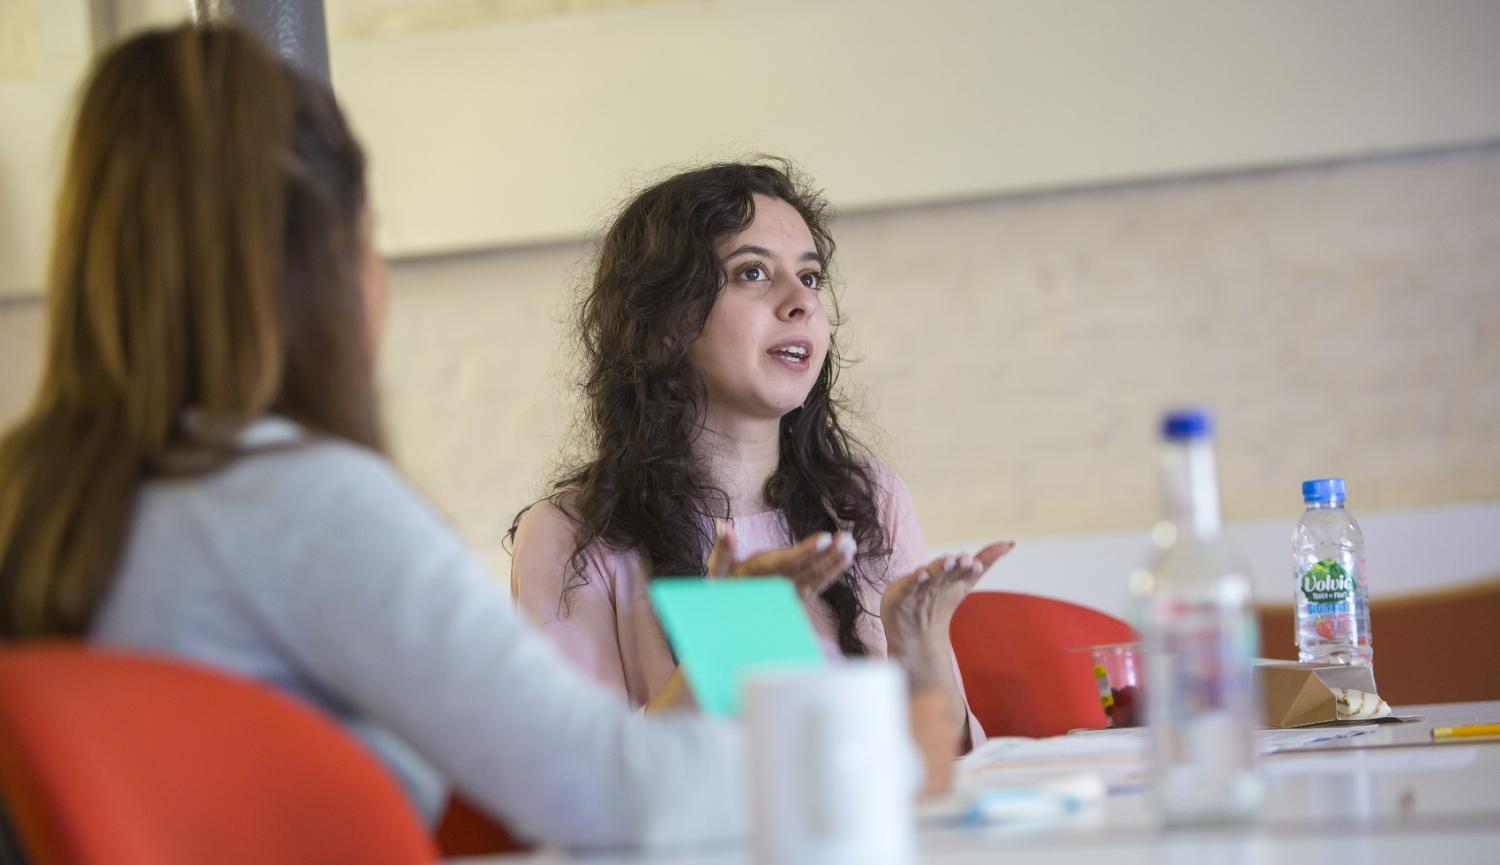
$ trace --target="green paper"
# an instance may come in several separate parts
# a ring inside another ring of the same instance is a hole
[[[731,718],[740,714],[744,679],[755,669],[821,666],[827,662],[805,611],[788,579],[776,577],[748,579],[657,579],[651,583],[650,594],[662,624],[702,712]]]

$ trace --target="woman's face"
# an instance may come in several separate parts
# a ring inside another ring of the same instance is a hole
[[[689,358],[706,381],[709,414],[747,419],[778,419],[802,405],[821,371],[829,347],[830,323],[822,303],[823,264],[806,223],[788,202],[756,194],[753,198],[754,218],[747,228],[722,240],[714,249],[727,278],[702,332],[689,348]]]

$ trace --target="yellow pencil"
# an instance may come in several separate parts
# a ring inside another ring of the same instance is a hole
[[[1439,739],[1500,736],[1500,723],[1488,723],[1486,724],[1475,724],[1447,727],[1437,727],[1432,730],[1432,738]]]

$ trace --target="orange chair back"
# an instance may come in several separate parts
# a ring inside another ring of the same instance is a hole
[[[971,708],[989,736],[1043,737],[1063,734],[1074,728],[1105,728],[1107,721],[1101,705],[1089,655],[1074,648],[1138,639],[1135,631],[1126,622],[1098,610],[1056,599],[1019,593],[973,592],[957,609],[950,634]]]
[[[0,791],[14,829],[34,865],[412,865],[435,860],[438,856],[420,819],[390,773],[350,735],[317,712],[270,688],[195,666],[74,646],[44,645],[0,650]]]

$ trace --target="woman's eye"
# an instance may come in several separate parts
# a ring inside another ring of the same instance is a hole
[[[761,281],[765,276],[765,271],[760,265],[751,265],[741,271],[741,277],[749,281]]]
[[[808,272],[801,276],[802,283],[807,287],[811,289],[816,290],[820,288],[822,277],[821,273],[815,272]]]

